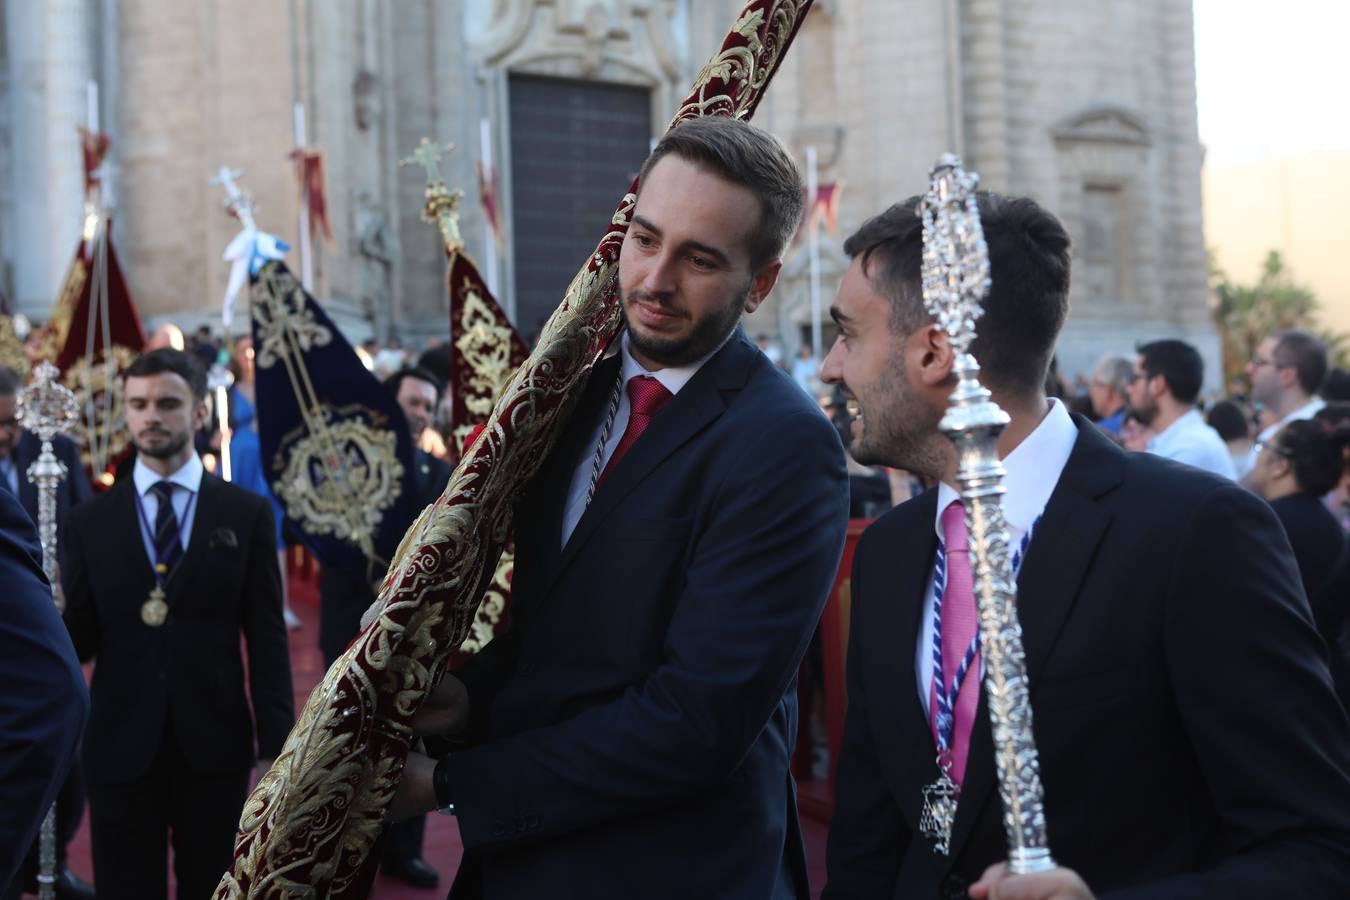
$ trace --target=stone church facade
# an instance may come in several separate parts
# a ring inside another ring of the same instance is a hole
[[[215,323],[228,270],[220,255],[236,228],[208,180],[222,164],[245,170],[242,183],[258,200],[258,224],[297,245],[299,199],[290,161],[298,101],[308,144],[324,150],[333,240],[315,242],[314,290],[353,337],[397,335],[417,343],[446,330],[442,255],[435,229],[421,221],[422,170],[398,165],[423,136],[458,146],[441,164],[448,183],[466,191],[461,224],[466,243],[523,333],[532,333],[599,235],[604,221],[684,90],[741,5],[739,0],[211,0],[186,5],[148,0],[5,0],[0,65],[0,287],[30,318],[45,318],[79,233],[82,188],[75,128],[87,120],[86,81],[99,82],[99,122],[115,139],[108,172],[116,240],[137,304],[148,322]],[[1101,352],[1130,353],[1137,340],[1178,335],[1196,343],[1217,372],[1218,344],[1208,316],[1190,0],[1107,0],[1068,7],[1047,0],[819,0],[756,117],[803,161],[813,147],[822,183],[843,183],[837,230],[820,235],[823,306],[846,265],[842,239],[880,207],[924,190],[928,166],[945,150],[956,150],[989,188],[1033,196],[1063,219],[1076,246],[1072,312],[1060,349],[1062,371],[1084,374]],[[806,240],[793,246],[774,297],[746,322],[751,334],[772,336],[790,353],[810,334],[811,309]],[[503,228],[500,243],[490,239],[478,204],[475,167],[485,145],[499,178]]]

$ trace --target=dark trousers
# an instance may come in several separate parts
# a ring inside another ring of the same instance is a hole
[[[235,834],[248,789],[249,772],[206,776],[195,773],[174,738],[167,721],[159,753],[147,772],[135,781],[112,785],[88,785],[94,870],[99,900],[167,900],[167,853],[171,833],[178,900],[209,900],[232,859]]]
[[[55,800],[57,840],[56,845],[57,873],[65,866],[67,846],[78,830],[83,812],[85,796],[80,763],[78,758]],[[39,867],[40,835],[35,841],[8,891],[3,895],[5,900],[16,900],[26,888],[35,888]]]

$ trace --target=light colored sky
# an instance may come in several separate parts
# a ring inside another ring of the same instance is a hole
[[[1218,165],[1350,147],[1350,0],[1194,0],[1199,125],[1209,164]]]

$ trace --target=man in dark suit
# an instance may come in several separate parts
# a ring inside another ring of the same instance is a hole
[[[993,283],[973,348],[983,381],[1012,420],[997,442],[1006,470],[1004,508],[1014,548],[1024,547],[1017,592],[1051,848],[1061,870],[1012,878],[997,864],[1007,852],[977,645],[963,681],[948,641],[962,620],[975,615],[953,446],[937,428],[954,385],[952,344],[924,310],[920,285],[921,225],[913,199],[866,223],[844,246],[853,259],[832,310],[841,334],[824,364],[824,377],[854,394],[863,414],[854,427],[856,457],[938,478],[941,485],[890,512],[867,530],[857,547],[852,578],[847,714],[828,853],[827,900],[957,897],[988,898],[1201,898],[1344,897],[1350,881],[1350,730],[1332,691],[1326,661],[1285,538],[1269,507],[1229,481],[1146,454],[1127,454],[1043,392],[1044,376],[1068,307],[1070,242],[1058,221],[1031,201],[983,195],[980,206]],[[941,766],[960,792],[948,853],[938,852],[920,824],[925,788],[938,780]]]
[[[293,725],[293,696],[270,504],[265,499],[204,472],[191,438],[207,416],[205,372],[188,353],[165,348],[144,353],[125,372],[126,419],[138,457],[130,477],[74,512],[67,530],[65,619],[80,659],[95,658],[90,723],[84,749],[96,881],[100,898],[165,898],[168,835],[171,830],[179,898],[209,897],[231,859],[234,835],[255,762],[265,771]],[[241,631],[248,645],[248,703],[240,646]]]
[[[418,512],[435,500],[445,488],[451,473],[450,465],[420,449],[420,440],[434,418],[442,390],[440,380],[423,368],[409,367],[394,373],[384,381],[385,387],[395,398],[406,419],[414,446],[415,471],[414,476]],[[362,613],[376,600],[376,586],[370,579],[332,567],[324,567],[320,576],[320,646],[326,666],[331,666],[359,633]],[[439,881],[438,873],[422,859],[424,817],[420,816],[388,826],[382,850],[382,868],[387,873],[416,887],[434,887]],[[405,528],[413,523],[409,520],[403,524]]]
[[[35,527],[12,494],[0,489],[0,629],[0,895],[4,895],[37,835],[39,827],[75,760],[90,701],[70,639],[61,624],[41,562],[41,551]]]
[[[17,420],[18,394],[23,385],[21,376],[11,368],[0,366],[0,491],[15,495],[34,524],[38,522],[38,487],[27,478],[28,469],[41,453],[41,441],[36,434],[22,428]],[[55,890],[59,900],[93,900],[93,887],[80,879],[66,866],[67,846],[78,830],[85,801],[78,756],[57,798],[57,880]],[[58,485],[56,513],[58,555],[63,546],[64,527],[72,507],[90,498],[92,490],[75,443],[63,435],[55,435],[52,450],[66,469],[66,475]],[[38,849],[35,841],[10,896],[0,892],[8,900],[16,896],[21,886],[36,893],[39,866]],[[58,608],[64,603],[58,588],[56,595]]]
[[[789,759],[796,727],[795,676],[835,574],[846,528],[848,493],[839,437],[820,409],[751,343],[737,323],[770,292],[801,211],[801,177],[780,144],[765,132],[732,119],[700,119],[683,124],[660,142],[642,170],[634,217],[620,253],[619,284],[627,330],[594,372],[573,421],[525,493],[517,513],[511,627],[429,697],[421,726],[443,731],[462,727],[469,746],[438,759],[411,755],[392,813],[452,806],[467,853],[451,896],[490,898],[808,898]]]

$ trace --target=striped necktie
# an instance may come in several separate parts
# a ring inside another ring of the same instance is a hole
[[[173,571],[183,552],[180,536],[179,522],[172,503],[175,485],[166,480],[155,483],[150,489],[158,501],[154,525],[154,546],[157,564],[162,562],[165,566],[164,576]]]

